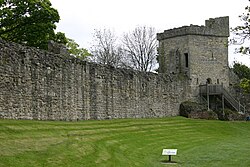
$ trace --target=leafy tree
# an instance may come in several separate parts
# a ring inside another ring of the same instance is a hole
[[[59,42],[65,43],[66,41],[65,35],[62,33],[55,33],[54,31],[56,27],[55,23],[59,22],[60,17],[56,9],[52,8],[49,0],[0,0],[0,37],[3,39],[31,46],[37,47],[43,49],[47,49],[48,41],[53,40]]]
[[[239,17],[243,23],[243,24],[234,28],[232,28],[233,38],[229,41],[233,44],[240,45],[240,46],[236,51],[243,54],[250,55],[250,50],[249,43],[246,43],[246,41],[249,41],[250,37],[250,6],[246,6],[245,8],[245,12],[241,15]],[[247,66],[237,63],[235,63],[233,69],[233,70],[238,76],[241,79],[240,86],[246,93],[250,93],[250,70]]]
[[[54,42],[65,44],[67,44],[69,41],[67,37],[66,39],[65,33],[59,32],[58,31],[55,35]]]
[[[155,65],[156,64],[157,50],[156,51],[157,45],[156,32],[154,28],[150,27],[143,26],[141,27],[137,27],[130,33],[125,34],[123,38],[124,50],[124,51],[126,55],[126,63],[133,68],[140,71],[151,71],[152,69]]]
[[[243,79],[242,79],[240,83],[240,87],[244,90],[245,93],[250,93],[250,80],[245,78]]]
[[[79,47],[79,43],[78,45],[73,39],[69,39],[68,37],[67,42],[67,44],[66,45],[68,49],[69,53],[78,58],[82,60],[86,58],[87,56],[91,56],[91,55],[88,51],[87,49],[81,48]]]
[[[237,75],[241,81],[240,82],[240,87],[245,91],[243,92],[250,93],[250,68],[249,68],[245,65],[239,63],[235,63],[233,67],[233,70]]]
[[[239,79],[245,79],[243,78],[250,79],[250,68],[249,68],[245,65],[238,63],[234,63],[233,68],[234,73],[237,74],[237,77],[238,75]]]

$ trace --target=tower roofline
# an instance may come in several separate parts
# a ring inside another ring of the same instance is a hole
[[[158,40],[162,40],[179,36],[192,35],[210,36],[223,37],[229,37],[229,18],[230,17],[226,16],[225,17],[211,18],[210,19],[205,21],[205,27],[204,25],[200,26],[196,25],[185,26],[177,28],[166,30],[162,33],[157,33],[157,38]]]

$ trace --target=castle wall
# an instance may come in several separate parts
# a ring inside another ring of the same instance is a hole
[[[191,35],[189,39],[190,63],[190,72],[193,76],[191,77],[195,80],[193,83],[194,85],[197,81],[194,79],[199,79],[198,83],[201,84],[206,84],[206,80],[207,78],[211,78],[211,84],[219,84],[223,83],[224,85],[228,87],[229,83],[229,76],[228,59],[227,38],[221,37],[201,36],[197,36],[193,37]]]
[[[209,80],[210,78],[210,84],[223,84],[224,87],[227,88],[229,87],[229,76],[228,57],[227,38],[223,37],[205,36],[191,36],[190,35],[189,40],[190,66],[190,77],[192,80],[191,85],[196,92],[196,93],[193,94],[198,94],[198,90],[197,85],[207,84],[206,83],[208,78]]]
[[[179,104],[186,99],[186,86],[185,82],[181,82],[173,76],[162,74],[146,73],[135,71],[115,68],[82,61],[70,56],[55,54],[33,48],[22,46],[21,45],[0,40],[0,118],[9,119],[25,119],[48,120],[76,120],[99,119],[122,118],[139,118],[156,117],[175,116],[179,114]]]
[[[170,39],[160,41],[159,46],[159,50],[158,48],[159,54],[159,69],[160,73],[174,74],[183,73],[187,70],[185,67],[184,53],[188,53],[189,51],[188,40],[188,36],[178,36],[174,38],[168,38]]]
[[[198,99],[199,93],[199,85],[204,84],[209,80],[208,84],[223,84],[226,89],[229,89],[229,78],[228,55],[228,45],[227,47],[229,32],[229,17],[221,17],[219,18],[210,19],[205,21],[205,26],[199,26],[195,25],[185,26],[168,30],[166,30],[162,33],[157,33],[157,38],[159,41],[159,58],[158,56],[160,69],[158,70],[162,73],[171,74],[187,77],[189,81],[189,99],[193,100]]]

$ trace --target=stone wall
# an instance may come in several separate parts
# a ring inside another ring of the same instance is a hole
[[[226,89],[229,89],[229,78],[228,55],[228,45],[227,45],[229,33],[229,17],[222,17],[218,18],[210,19],[205,21],[205,26],[199,26],[193,25],[177,28],[166,30],[162,33],[157,33],[157,38],[159,41],[159,58],[158,56],[159,64],[159,72],[169,74],[180,74],[185,76],[189,78],[190,92],[189,90],[190,99],[194,100],[199,98],[199,85],[205,84],[209,81],[210,84],[223,84]]]
[[[186,100],[185,97],[186,82],[178,82],[178,79],[173,76],[163,74],[145,73],[130,70],[118,69],[108,66],[104,66],[79,60],[68,55],[55,54],[33,48],[22,46],[21,45],[0,40],[0,118],[9,119],[25,119],[48,120],[76,120],[99,119],[124,118],[139,118],[156,117],[175,116],[179,114],[179,104]]]

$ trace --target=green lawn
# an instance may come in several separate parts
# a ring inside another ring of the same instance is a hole
[[[201,167],[205,166],[209,167],[218,166],[218,167],[239,166],[245,167],[250,166],[250,122],[230,122],[218,121],[196,120],[179,117],[171,117],[173,118],[153,119],[128,119],[97,121],[64,122],[48,121],[1,120],[0,121],[0,167],[7,167],[11,166],[16,167],[34,167],[38,166],[45,167],[53,166],[92,167],[134,167],[138,166],[143,167],[155,167],[174,166]],[[169,158],[161,155],[163,148],[174,148],[178,149],[178,154],[171,159],[177,162],[176,164],[163,164],[160,162]]]

